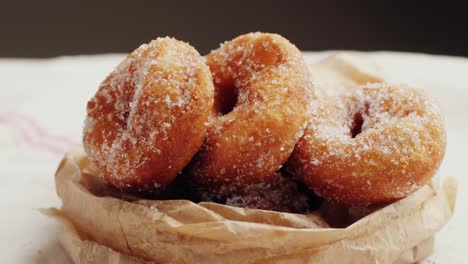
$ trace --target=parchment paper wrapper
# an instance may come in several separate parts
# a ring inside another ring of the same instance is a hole
[[[345,228],[329,228],[321,216],[315,213],[304,215],[232,207],[213,203],[193,203],[187,200],[143,200],[131,202],[112,197],[101,197],[91,193],[80,181],[89,172],[88,161],[83,151],[79,148],[68,153],[60,165],[56,175],[57,191],[63,202],[62,209],[57,213],[66,224],[64,234],[61,238],[62,245],[75,263],[142,263],[146,260],[155,263],[412,263],[432,254],[432,237],[450,218],[453,212],[457,185],[449,178],[440,189],[434,184],[425,186],[412,195],[376,211]]]
[[[340,52],[317,62],[313,62],[308,65],[315,89],[315,93],[319,98],[329,96],[334,96],[354,87],[367,84],[368,83],[380,83],[385,81],[385,76],[383,70],[369,57],[365,53],[357,52]]]
[[[453,213],[456,194],[456,183],[450,177],[440,185],[434,182],[425,186],[410,196],[372,212],[367,212],[357,218],[350,209],[344,209],[339,206],[323,206],[320,211],[304,214],[295,214],[233,207],[209,202],[194,203],[187,200],[136,200],[132,202],[107,195],[104,187],[91,180],[92,170],[82,148],[78,147],[66,154],[56,173],[56,189],[63,203],[61,210],[49,210],[64,223],[64,232],[60,238],[62,245],[74,263],[95,263],[112,264],[135,263],[346,263],[414,263],[432,254],[434,234],[449,221]],[[333,91],[319,92],[320,97],[340,92],[352,86],[384,80],[374,66],[364,67],[361,56],[358,64],[353,55],[337,56],[322,61],[321,74],[312,76],[318,90],[326,90],[333,86]],[[344,217],[355,221],[344,228],[332,228],[327,224]],[[328,83],[333,76],[333,84]]]

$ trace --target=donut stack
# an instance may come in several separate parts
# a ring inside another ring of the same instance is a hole
[[[285,38],[275,34],[249,33],[228,41],[204,57],[188,44],[171,38],[159,38],[136,49],[103,81],[94,97],[88,102],[83,141],[84,148],[99,177],[108,184],[124,192],[149,193],[161,192],[176,182],[188,189],[193,199],[218,201],[239,206],[284,211],[303,212],[313,193],[328,200],[349,205],[364,205],[386,203],[407,196],[428,182],[440,165],[445,151],[445,131],[441,112],[434,99],[420,90],[403,85],[376,83],[349,89],[338,95],[317,99],[301,52]]]

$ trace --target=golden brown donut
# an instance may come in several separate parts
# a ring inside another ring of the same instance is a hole
[[[201,146],[206,134],[207,123],[213,104],[213,87],[211,74],[202,57],[195,49],[188,44],[171,38],[158,38],[148,44],[144,44],[134,51],[103,81],[94,97],[88,102],[83,141],[84,147],[92,163],[107,182],[120,189],[135,191],[154,191],[169,184],[189,161]]]
[[[420,90],[404,86],[390,86],[383,84],[372,84],[351,91],[342,97],[331,97],[315,104],[309,124],[286,166],[287,170],[302,180],[319,195],[329,200],[352,205],[363,205],[394,201],[410,194],[422,186],[434,175],[444,156],[446,143],[444,125],[440,110],[435,100]]]
[[[222,188],[228,193],[234,192],[246,185],[269,181],[274,177],[276,172],[289,157],[298,139],[302,134],[307,118],[307,111],[312,95],[312,88],[301,52],[286,39],[276,34],[258,33],[248,33],[225,43],[205,57],[212,73],[215,87],[214,115],[205,143],[188,170],[194,182],[201,185],[210,186],[215,189],[222,185],[229,188]]]

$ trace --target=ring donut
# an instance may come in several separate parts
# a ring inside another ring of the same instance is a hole
[[[286,39],[276,34],[256,33],[248,33],[225,43],[205,57],[212,73],[215,87],[214,116],[208,131],[207,139],[189,169],[192,180],[198,184],[221,190],[226,193],[232,193],[246,185],[269,181],[276,176],[276,172],[289,157],[305,126],[308,107],[313,93],[307,70],[301,52]]]
[[[341,98],[331,97],[315,104],[309,124],[285,167],[291,173],[302,180],[319,195],[327,199],[350,205],[366,205],[393,201],[406,196],[428,182],[438,168],[444,156],[446,142],[442,116],[436,102],[422,91],[405,86],[390,86],[383,84],[374,84],[352,90]]]
[[[300,213],[305,213],[310,209],[310,205],[316,197],[310,196],[301,190],[299,184],[293,180],[278,173],[272,180],[266,183],[260,183],[246,186],[240,193],[226,197],[226,205],[239,207],[283,212]],[[304,186],[306,191],[308,188]]]
[[[148,44],[144,44],[134,51],[103,81],[94,97],[88,102],[83,141],[84,147],[92,163],[107,182],[120,189],[136,191],[154,191],[168,185],[191,159],[203,143],[206,133],[207,122],[212,110],[214,88],[210,71],[197,51],[188,44],[171,38],[158,38]]]

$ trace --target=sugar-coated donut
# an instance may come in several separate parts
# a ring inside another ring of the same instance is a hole
[[[212,110],[214,90],[210,71],[204,62],[204,58],[188,44],[171,38],[159,38],[148,44],[144,44],[134,51],[103,81],[94,97],[88,102],[83,141],[84,147],[92,163],[107,182],[118,188],[133,191],[155,191],[169,184],[190,160],[202,144],[206,134],[207,123]]]
[[[275,173],[289,157],[306,124],[308,107],[313,93],[307,70],[301,52],[286,39],[276,34],[256,33],[248,33],[225,43],[205,57],[212,73],[215,87],[214,116],[208,131],[207,139],[189,169],[192,180],[198,184],[210,186],[215,189],[222,185],[227,192],[234,192],[246,185],[266,182],[275,177]]]
[[[291,173],[302,180],[319,195],[329,200],[352,205],[363,205],[394,201],[396,199],[404,197],[421,187],[434,175],[444,156],[446,142],[442,114],[435,100],[427,95],[423,91],[405,86],[389,86],[385,84],[371,84],[353,90],[339,98],[332,97],[313,104],[312,115],[308,126],[285,167]]]
[[[232,206],[245,208],[297,213],[304,213],[318,208],[318,204],[321,203],[321,198],[317,197],[309,188],[302,183],[283,175],[282,172],[278,172],[267,182],[262,182],[255,184],[245,185],[242,190],[238,190],[236,193],[225,195],[226,191],[219,188],[229,188],[229,186],[223,186],[215,189],[210,187],[200,186],[191,186],[184,181],[181,185],[188,186],[189,198],[193,201],[199,202],[204,201],[220,203]],[[177,180],[185,178],[182,177]]]
[[[301,191],[298,183],[291,179],[283,176],[279,173],[270,181],[246,186],[240,193],[227,197],[226,202],[227,205],[245,208],[258,209],[283,212],[298,213],[304,213],[311,210],[310,204],[314,202],[313,200],[317,196],[308,196],[307,193]]]

